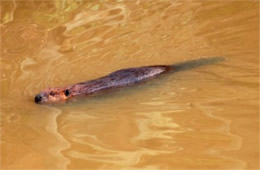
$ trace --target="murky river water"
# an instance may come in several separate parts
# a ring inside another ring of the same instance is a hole
[[[31,0],[2,0],[1,5],[1,168],[6,169],[51,169],[192,169],[259,169],[259,164],[259,1],[186,0],[146,1],[119,1],[63,0],[59,1]],[[63,86],[96,78],[122,68],[160,64],[169,64],[204,57],[223,56],[226,61],[168,75],[135,88],[121,89],[115,92],[84,99],[79,101],[62,105],[47,106],[35,104],[33,100],[35,94],[47,87]]]

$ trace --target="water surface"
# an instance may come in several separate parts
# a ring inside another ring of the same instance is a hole
[[[259,169],[259,1],[207,1],[203,0],[147,1],[98,1],[68,0],[56,1],[10,0],[1,2],[1,163],[1,168],[6,169],[204,169]],[[135,88],[121,89],[116,92],[84,99],[77,102],[52,106],[38,105],[33,102],[34,95],[44,88],[63,86],[96,78],[122,68],[160,64],[171,64],[203,57],[212,57],[223,56],[227,60],[223,62],[177,73],[168,75]]]

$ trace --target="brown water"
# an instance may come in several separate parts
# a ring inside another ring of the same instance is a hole
[[[1,169],[154,169],[259,169],[259,1],[204,0],[134,1],[110,1],[64,0],[58,1],[34,0],[1,0]],[[33,100],[35,94],[44,88],[62,86],[96,78],[122,68],[159,64],[169,64],[204,57],[214,56],[223,56],[226,60],[220,63],[168,75],[146,84],[131,88],[62,105],[47,106],[35,104]]]

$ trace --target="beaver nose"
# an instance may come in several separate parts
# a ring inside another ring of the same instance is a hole
[[[39,103],[42,99],[41,95],[39,94],[35,96],[35,103]]]

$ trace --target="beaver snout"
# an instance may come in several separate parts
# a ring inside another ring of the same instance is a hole
[[[42,96],[39,94],[35,96],[35,103],[40,103],[42,100]]]

